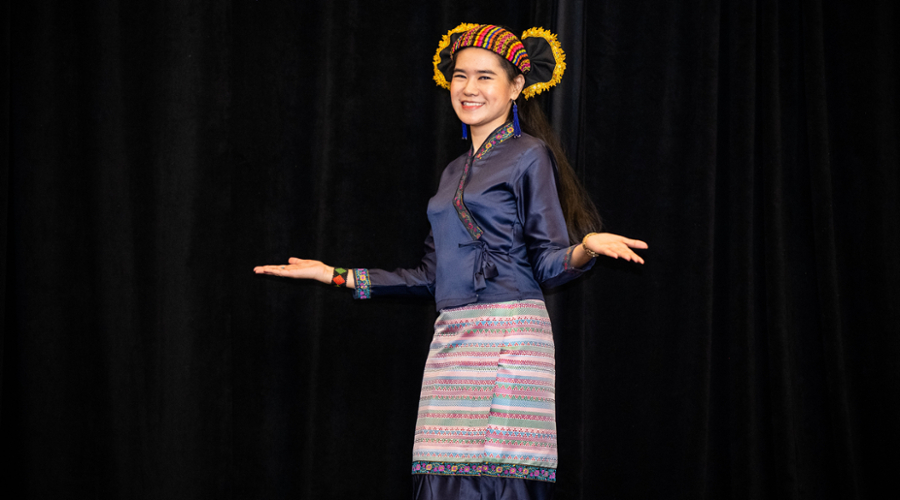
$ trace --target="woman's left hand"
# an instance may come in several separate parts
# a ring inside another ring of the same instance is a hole
[[[583,243],[592,251],[598,254],[605,255],[616,259],[620,258],[642,264],[644,264],[644,260],[636,253],[631,248],[647,249],[648,245],[644,241],[633,239],[610,233],[595,233],[586,238]]]

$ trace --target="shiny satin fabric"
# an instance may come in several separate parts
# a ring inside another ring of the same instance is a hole
[[[553,498],[555,483],[514,478],[507,478],[484,476],[477,477],[459,476],[413,475],[413,500],[549,500]]]
[[[557,286],[576,278],[592,266],[593,260],[581,269],[569,265],[570,249],[567,230],[556,187],[556,168],[550,152],[543,142],[527,134],[517,138],[509,136],[500,127],[475,155],[471,150],[450,163],[443,173],[437,193],[429,200],[428,215],[432,230],[425,242],[425,255],[417,268],[392,270],[368,269],[370,283],[365,293],[357,289],[356,298],[395,295],[433,295],[438,310],[472,304],[534,299],[543,300],[542,289]],[[464,186],[465,219],[478,226],[477,238],[462,220],[454,201],[462,179]],[[471,160],[471,172],[464,177],[467,160]]]

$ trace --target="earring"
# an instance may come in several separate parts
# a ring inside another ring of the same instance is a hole
[[[518,138],[522,134],[518,116],[517,104],[513,100],[513,117],[514,137]]]
[[[464,123],[462,123],[462,139],[464,140],[468,139],[467,125]]]

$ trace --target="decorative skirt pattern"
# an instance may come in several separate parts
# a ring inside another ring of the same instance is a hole
[[[551,324],[543,301],[528,300],[472,305],[442,311],[436,321],[434,336],[424,371],[413,453],[413,474],[508,477],[555,482],[558,459],[555,414],[555,363]]]

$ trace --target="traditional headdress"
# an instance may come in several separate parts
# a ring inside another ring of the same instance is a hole
[[[517,67],[525,77],[525,85],[522,91],[523,98],[528,99],[554,86],[560,82],[566,67],[565,56],[555,34],[541,28],[533,28],[526,30],[520,38],[503,28],[493,25],[483,25],[463,23],[449,31],[443,36],[433,59],[434,71],[434,79],[439,86],[449,89],[451,76],[450,71],[455,53],[463,48],[474,47],[486,49],[496,53]],[[515,136],[519,137],[521,132],[518,120],[517,107],[513,102]],[[463,139],[467,138],[467,127],[463,123]]]
[[[525,75],[525,86],[522,92],[524,97],[528,99],[554,86],[560,82],[566,67],[565,56],[555,34],[541,28],[533,28],[526,30],[520,38],[505,29],[494,25],[483,25],[462,23],[442,37],[433,60],[434,70],[434,79],[439,86],[449,89],[451,76],[450,71],[452,59],[457,51],[469,47],[477,47],[486,49],[496,53],[516,66]]]

